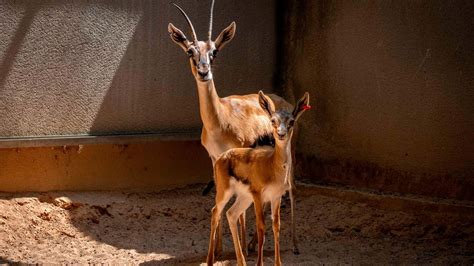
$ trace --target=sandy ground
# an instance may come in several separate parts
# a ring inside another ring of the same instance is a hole
[[[200,196],[202,184],[181,189],[154,193],[106,192],[70,192],[15,194],[0,194],[0,263],[18,262],[27,263],[87,263],[178,264],[196,265],[204,262],[208,246],[210,210],[213,205],[213,196]],[[283,263],[290,265],[343,264],[474,264],[474,221],[454,215],[411,213],[378,209],[362,204],[311,194],[301,185],[297,209],[299,214],[297,230],[300,241],[300,255],[293,255],[291,251],[289,225],[289,207],[282,208],[281,250]],[[224,254],[219,263],[235,265],[230,234],[226,225],[224,245]],[[273,264],[273,238],[270,228],[271,224],[268,216],[265,249],[265,264]],[[254,218],[252,209],[248,209],[249,231],[254,231]],[[250,264],[254,264],[256,255],[252,253],[246,261]]]

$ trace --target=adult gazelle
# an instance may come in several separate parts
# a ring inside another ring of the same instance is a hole
[[[192,73],[196,81],[199,99],[200,116],[203,124],[201,142],[207,151],[212,161],[213,167],[220,154],[232,148],[251,147],[262,145],[272,145],[274,141],[272,135],[272,124],[267,114],[260,107],[258,101],[258,94],[234,95],[220,98],[215,87],[212,66],[217,55],[234,37],[236,30],[236,23],[232,22],[228,27],[221,31],[217,38],[212,39],[212,23],[214,0],[211,4],[209,29],[206,41],[199,41],[191,20],[182,8],[175,4],[174,5],[186,19],[191,31],[191,40],[183,32],[170,22],[168,28],[171,39],[182,48],[188,57]],[[290,177],[291,187],[290,191],[292,226],[292,234],[294,253],[298,254],[294,225],[294,193],[295,189],[293,177],[293,166],[291,166]],[[290,104],[277,95],[268,94],[275,106],[280,107],[293,108]],[[245,212],[240,219],[241,229],[243,241],[245,241]],[[221,226],[219,230],[217,245],[217,253],[221,252]],[[205,194],[213,187],[213,181],[211,180],[204,192]],[[255,245],[255,240],[248,245],[252,250]]]

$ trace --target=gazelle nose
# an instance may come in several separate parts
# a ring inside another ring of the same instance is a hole
[[[204,71],[208,71],[210,67],[210,64],[203,62],[199,62],[198,66],[199,70]]]
[[[280,138],[284,138],[286,134],[285,133],[281,134],[283,133],[278,133],[278,135]]]
[[[207,76],[209,72],[210,68],[209,64],[201,62],[200,62],[197,69],[198,70],[198,74],[203,78]]]

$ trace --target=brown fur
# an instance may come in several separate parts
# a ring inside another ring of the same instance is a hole
[[[201,143],[206,149],[212,161],[213,165],[220,154],[232,148],[255,146],[258,140],[271,135],[272,131],[271,122],[263,110],[259,108],[258,95],[252,94],[239,96],[235,95],[222,98],[218,96],[213,80],[212,69],[212,64],[218,52],[233,39],[236,29],[236,25],[233,21],[229,26],[222,31],[213,42],[210,38],[206,41],[198,41],[196,36],[193,36],[193,40],[189,41],[182,31],[169,22],[168,29],[171,39],[181,47],[189,56],[191,71],[196,80],[199,95],[200,113],[203,124]],[[269,95],[277,107],[286,110],[291,110],[294,108],[282,98],[275,95]],[[292,214],[292,234],[294,250],[297,253],[296,239]],[[294,208],[294,201],[293,190],[290,194],[292,213]],[[192,23],[182,9],[175,5],[183,14],[192,28]],[[221,253],[220,227],[217,252]],[[245,234],[245,225],[242,225],[242,234]],[[255,245],[255,237],[249,246]],[[293,183],[293,169],[290,178]],[[244,213],[241,221],[246,221]],[[293,184],[292,190],[296,189]]]
[[[219,126],[226,131],[232,134],[232,138],[236,139],[241,143],[241,147],[248,147],[255,143],[260,137],[270,135],[272,134],[272,126],[268,115],[260,108],[257,94],[251,94],[247,95],[235,95],[222,98],[220,100],[221,107],[218,113]],[[292,110],[293,106],[277,95],[269,95],[276,103],[277,101],[279,108]]]
[[[227,216],[233,239],[238,265],[245,265],[245,260],[237,231],[237,219],[249,206],[253,202],[255,207],[257,222],[258,248],[258,266],[263,264],[264,219],[263,214],[263,206],[264,202],[270,202],[272,207],[273,230],[275,241],[275,264],[280,266],[279,238],[280,218],[279,211],[281,198],[291,187],[290,173],[292,164],[291,142],[293,133],[293,126],[295,122],[305,110],[304,106],[308,106],[310,97],[307,93],[298,103],[293,112],[283,108],[275,112],[275,106],[271,99],[260,92],[258,96],[259,104],[266,115],[271,117],[272,122],[272,133],[275,138],[275,148],[233,148],[223,153],[217,160],[214,168],[216,188],[216,204],[212,211],[210,240],[207,261],[208,266],[214,263],[215,240],[216,232],[223,208],[233,195],[237,195],[235,203],[227,212]]]

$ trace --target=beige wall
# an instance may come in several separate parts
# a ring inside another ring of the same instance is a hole
[[[216,84],[221,95],[253,92],[259,89],[270,91],[276,77],[279,92],[292,100],[309,90],[315,108],[303,116],[298,144],[298,176],[318,182],[342,184],[357,187],[462,199],[474,199],[473,97],[473,3],[466,1],[287,1],[278,3],[266,1],[217,1],[214,29],[220,30],[233,20],[237,22],[237,37],[219,56],[215,70]],[[183,19],[166,1],[2,1],[0,8],[0,137],[61,134],[91,134],[161,131],[198,131],[200,124],[196,89],[185,55],[167,36],[166,25],[170,21],[188,32]],[[198,142],[168,142],[156,141],[125,146],[113,144],[86,145],[79,154],[76,147],[0,149],[0,190],[124,189],[152,189],[181,184],[207,181],[210,174],[210,161]],[[181,2],[195,23],[200,37],[206,32],[208,1],[193,1]]]
[[[195,81],[192,76],[186,54],[169,39],[167,24],[171,21],[189,35],[189,29],[183,17],[168,1],[141,0],[87,1],[20,1],[0,1],[0,191],[92,190],[115,189],[138,189],[153,190],[199,182],[207,182],[211,176],[211,162],[196,137],[201,127]],[[275,5],[273,1],[245,1],[227,0],[216,2],[214,17],[214,37],[234,20],[237,24],[237,32],[234,41],[221,51],[215,62],[214,75],[217,88],[221,96],[237,93],[252,93],[260,89],[271,91],[274,79],[276,46]],[[32,136],[122,134],[177,132],[176,140],[191,136],[192,141],[159,141],[173,136],[150,137],[161,140],[139,143],[133,136],[133,143],[125,146],[114,143],[114,138],[105,138],[78,140],[77,144],[95,142],[107,142],[112,144],[86,145],[79,151],[77,145],[62,147],[39,147],[43,144],[49,146],[61,143],[76,144],[69,139],[59,141],[43,140],[5,142],[5,138]],[[200,39],[204,39],[207,33],[210,1],[194,1],[179,1],[193,21]],[[14,149],[1,149],[12,146],[19,145]],[[39,146],[34,148],[24,148],[30,145]]]
[[[207,153],[198,141],[151,141],[143,143],[135,143],[127,145],[102,144],[98,145],[69,146],[34,148],[22,148],[0,149],[0,191],[15,192],[24,191],[79,190],[112,190],[121,189],[130,190],[153,191],[198,183],[207,183],[212,176],[211,163]]]
[[[168,23],[172,22],[188,34],[189,30],[183,16],[167,1],[148,0],[80,1],[20,1],[0,1],[0,137],[148,132],[191,130],[198,131],[201,126],[195,82],[191,74],[186,54],[170,40],[167,30]],[[234,20],[237,24],[236,38],[219,54],[214,72],[218,92],[223,95],[254,92],[260,89],[271,91],[275,69],[275,3],[269,0],[261,1],[248,1],[226,0],[215,4],[214,37]],[[205,39],[207,32],[210,1],[193,1],[179,1],[194,22],[199,38]]]
[[[321,182],[334,182],[354,186],[437,196],[474,199],[474,148],[472,138],[474,127],[473,117],[474,89],[473,85],[474,57],[472,52],[474,3],[469,1],[290,1],[285,7],[285,66],[282,70],[283,87],[298,97],[305,91],[310,91],[315,108],[303,117],[303,126],[297,149],[300,155],[299,174]]]

